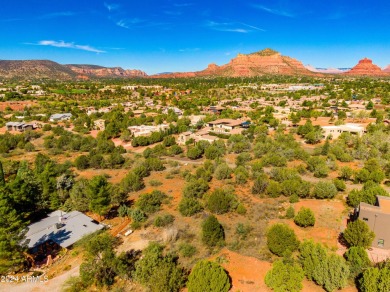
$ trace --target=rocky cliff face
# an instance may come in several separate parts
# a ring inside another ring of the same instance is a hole
[[[380,67],[372,63],[372,60],[367,58],[363,58],[365,59],[360,60],[358,64],[354,66],[350,71],[343,73],[347,75],[360,76],[382,76],[387,74],[383,71],[382,71]]]
[[[0,77],[8,79],[8,78],[27,79],[51,79],[68,80],[73,78],[77,75],[73,71],[66,67],[62,65],[52,61],[46,60],[0,60]]]
[[[245,77],[258,76],[268,74],[295,75],[314,75],[316,74],[306,69],[300,61],[286,56],[283,56],[279,53],[270,49],[266,49],[261,51],[247,55],[243,54],[238,54],[237,58],[234,58],[227,64],[219,66],[213,63],[208,65],[208,66],[205,70],[197,72],[177,73],[163,75],[159,75],[159,77],[182,77],[205,76],[216,76],[239,77]]]
[[[147,75],[146,73],[140,70],[125,70],[120,67],[113,67],[111,68],[92,65],[75,65],[72,64],[68,65],[64,65],[73,71],[74,72],[80,75],[85,75],[93,77],[129,77],[127,78],[136,77],[146,77]]]

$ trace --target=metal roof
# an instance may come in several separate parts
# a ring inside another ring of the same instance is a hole
[[[95,222],[94,220],[78,211],[74,211],[67,213],[60,211],[56,211],[48,215],[50,216],[28,226],[28,231],[26,234],[26,242],[29,248],[35,247],[49,240],[53,241],[62,247],[66,248],[72,245],[86,235],[102,229],[104,228],[104,226]]]

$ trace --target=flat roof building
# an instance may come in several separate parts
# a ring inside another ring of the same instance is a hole
[[[68,248],[84,236],[104,228],[105,227],[89,217],[78,211],[73,211],[68,213],[58,210],[51,213],[45,218],[35,223],[29,225],[26,235],[26,243],[28,248],[32,249],[49,241],[52,241],[64,248]]]
[[[359,206],[358,213],[358,218],[366,223],[375,234],[375,238],[371,246],[386,249],[390,249],[390,197],[381,196],[377,196],[377,200],[376,205],[372,205],[365,203],[361,202]]]

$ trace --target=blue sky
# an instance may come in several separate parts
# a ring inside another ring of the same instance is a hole
[[[120,66],[126,69],[134,68],[143,70],[149,74],[162,72],[203,70],[211,61],[221,65],[226,63],[238,53],[250,53],[269,47],[303,62],[318,67],[353,67],[362,57],[370,57],[376,65],[383,67],[390,64],[390,1],[386,0],[363,1],[359,0],[333,0],[323,1],[255,0],[251,1],[215,0],[142,0],[8,0],[0,0],[0,59],[49,59],[63,64],[72,63],[111,66]]]

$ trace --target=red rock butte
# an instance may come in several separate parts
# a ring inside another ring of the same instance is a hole
[[[316,75],[316,74],[306,69],[304,65],[298,60],[285,56],[283,56],[278,52],[271,49],[266,49],[261,51],[249,54],[238,54],[236,58],[231,59],[229,63],[219,66],[213,63],[208,65],[208,66],[205,70],[196,72],[178,73],[165,74],[156,76],[157,77],[182,77],[205,76],[215,76],[238,77],[245,77],[258,76],[270,74],[291,75]]]
[[[357,65],[353,67],[350,71],[343,73],[347,75],[364,76],[381,76],[386,75],[386,72],[382,71],[380,67],[372,63],[372,60],[367,58],[363,58],[365,59],[360,60]]]

